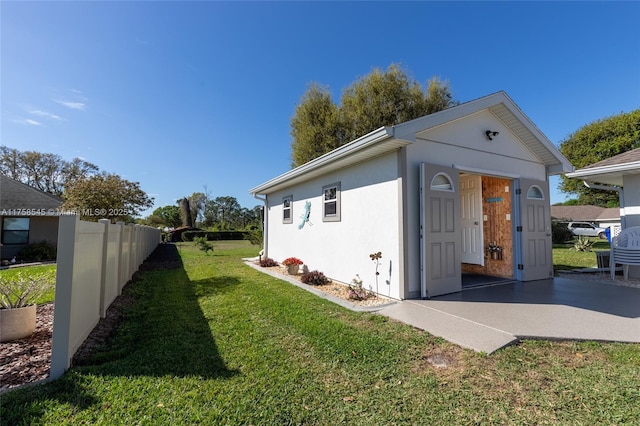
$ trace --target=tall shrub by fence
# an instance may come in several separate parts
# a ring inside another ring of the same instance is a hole
[[[97,223],[80,221],[78,216],[70,216],[59,217],[55,303],[50,378],[56,378],[62,375],[69,367],[74,354],[101,318],[105,317],[107,309],[119,294],[141,264],[153,251],[161,240],[161,231],[155,228],[138,225],[111,224],[106,218]]]

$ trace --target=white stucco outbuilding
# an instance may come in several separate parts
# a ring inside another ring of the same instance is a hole
[[[264,255],[279,262],[292,256],[302,259],[309,270],[318,270],[334,280],[350,283],[357,273],[366,288],[396,299],[430,297],[462,290],[462,273],[484,274],[524,281],[550,278],[553,274],[548,176],[573,171],[571,164],[503,91],[452,108],[390,127],[382,127],[337,149],[251,189],[251,194],[265,202],[264,229]],[[370,255],[378,252],[382,254],[378,267]]]

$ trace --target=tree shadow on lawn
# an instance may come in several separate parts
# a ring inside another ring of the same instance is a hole
[[[44,415],[48,400],[54,399],[63,404],[69,404],[79,409],[86,409],[102,402],[101,398],[94,394],[96,385],[94,376],[103,377],[105,382],[101,386],[109,386],[109,377],[164,377],[216,379],[227,379],[239,374],[238,370],[228,369],[220,355],[207,318],[197,300],[204,295],[215,295],[231,290],[239,281],[235,277],[219,277],[196,281],[190,281],[174,244],[160,244],[109,309],[121,312],[119,320],[101,321],[75,356],[73,368],[59,379],[46,384],[12,392],[3,397],[0,424],[11,424],[18,419],[26,424],[36,422]]]

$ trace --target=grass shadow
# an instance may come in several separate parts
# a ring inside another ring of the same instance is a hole
[[[0,424],[36,424],[46,411],[47,401],[53,398],[64,404],[83,409],[101,403],[100,397],[87,390],[93,386],[86,386],[83,381],[101,380],[105,377],[123,377],[133,380],[137,377],[178,378],[226,379],[239,374],[237,370],[228,369],[220,355],[207,318],[199,305],[199,297],[226,291],[238,283],[237,278],[229,277],[213,278],[192,282],[188,277],[177,249],[174,244],[160,244],[145,262],[133,279],[125,288],[123,294],[129,301],[129,306],[123,307],[123,320],[111,338],[99,345],[94,353],[79,366],[74,367],[57,380],[38,386],[15,390],[2,396],[0,415]]]

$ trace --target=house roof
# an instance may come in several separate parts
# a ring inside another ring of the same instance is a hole
[[[575,205],[573,206],[551,206],[551,215],[552,219],[564,219],[574,221],[587,221],[591,222],[614,221],[620,221],[620,208],[607,208],[590,205],[583,205],[579,206]]]
[[[63,202],[61,198],[32,187],[0,174],[0,215],[5,210],[46,210],[59,208]]]
[[[565,175],[570,178],[578,178],[594,182],[622,187],[624,175],[640,174],[640,148],[636,148],[587,166]]]
[[[547,168],[550,174],[559,174],[573,170],[573,166],[507,95],[502,91],[438,112],[406,122],[377,129],[324,155],[304,164],[249,190],[253,194],[267,194],[330,172],[401,148],[415,142],[416,133],[457,120],[484,110],[490,111],[498,120],[502,121]]]

